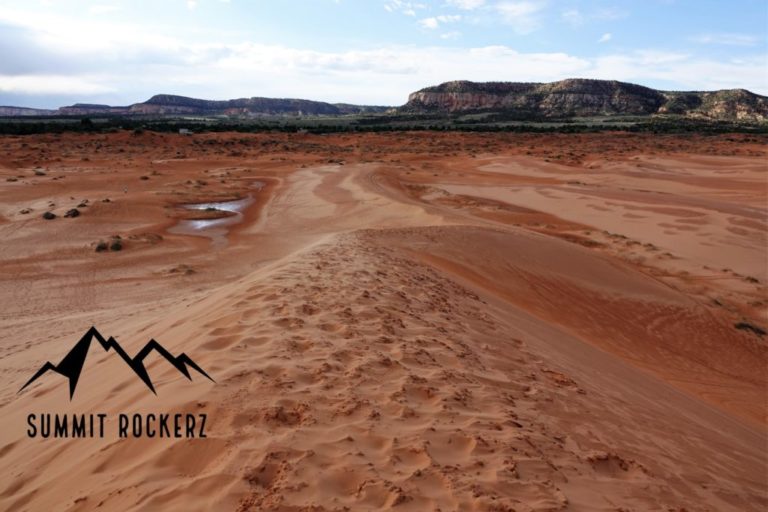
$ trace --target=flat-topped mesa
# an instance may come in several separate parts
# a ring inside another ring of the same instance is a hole
[[[368,112],[384,112],[389,107],[371,106],[362,106],[347,104],[333,104],[325,102],[301,99],[252,97],[227,100],[208,100],[168,94],[153,95],[148,101],[127,106],[114,107],[106,105],[80,103],[58,109],[57,115],[90,115],[94,114],[117,115],[210,115],[243,116],[274,115],[312,115],[335,116]]]
[[[77,103],[70,106],[61,107],[55,112],[59,115],[91,115],[95,114],[116,115],[125,114],[129,112],[129,107],[123,106],[113,106],[102,104]]]
[[[511,113],[519,117],[542,118],[564,118],[582,116],[598,116],[671,114],[718,119],[760,121],[768,120],[768,98],[740,89],[709,92],[685,92],[661,91],[634,84],[616,81],[584,79],[568,79],[550,83],[487,82],[453,81],[420,90],[409,95],[408,102],[400,109],[406,112],[439,112],[454,113],[478,111]]]
[[[7,106],[0,106],[0,116],[16,117],[33,116],[47,116],[56,114],[56,110],[21,107]]]
[[[360,112],[373,107],[349,105],[338,105],[325,102],[301,99],[256,97],[225,100],[206,100],[173,95],[162,94],[153,96],[148,101],[131,106],[131,113],[140,114],[208,114],[231,115],[277,114],[298,115],[341,115]]]
[[[497,114],[498,119],[528,121],[603,116],[638,116],[670,115],[718,121],[768,122],[768,98],[743,89],[711,91],[662,91],[635,84],[610,80],[569,79],[550,83],[452,81],[422,89],[409,95],[408,102],[400,108],[332,103],[302,99],[253,97],[225,100],[208,100],[168,94],[154,95],[147,101],[126,106],[80,103],[53,110],[0,107],[0,116],[64,115],[69,116],[224,116],[240,118],[252,118],[262,116],[337,116],[360,114],[438,114],[488,113]]]
[[[256,97],[227,100],[207,100],[171,95],[156,95],[145,102],[131,106],[132,113],[153,114],[221,114],[231,115],[238,114],[300,114],[337,115],[341,113],[338,108],[328,103],[297,99],[277,99]]]

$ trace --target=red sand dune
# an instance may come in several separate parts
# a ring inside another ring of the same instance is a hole
[[[0,138],[0,373],[0,510],[443,510],[674,510],[761,511],[768,506],[766,431],[766,338],[753,329],[767,328],[766,138],[759,136],[545,135],[400,133],[384,135],[232,134],[163,135],[141,134],[27,136]],[[44,439],[27,437],[27,414],[38,413],[207,413],[207,439]],[[71,402],[64,377],[49,372],[21,393],[16,392],[46,360],[57,364],[91,324],[135,355],[151,337],[176,354],[187,353],[216,380],[215,384],[194,373],[191,383],[158,356],[146,362],[158,395],[153,395],[114,355],[93,347]],[[238,224],[222,228],[221,243],[168,229],[191,215],[180,205],[253,197]],[[122,251],[94,251],[100,239],[111,244],[120,235]],[[76,219],[62,215],[87,200]]]

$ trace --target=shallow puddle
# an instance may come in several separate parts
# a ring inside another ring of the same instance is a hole
[[[185,204],[180,206],[186,209],[195,210],[206,210],[210,208],[235,213],[226,217],[210,219],[182,219],[174,226],[168,229],[168,233],[185,235],[200,236],[210,238],[213,247],[217,249],[225,247],[228,243],[227,236],[230,227],[242,221],[244,212],[254,201],[254,197],[250,194],[243,199],[221,202],[212,202]],[[257,183],[251,187],[260,189],[263,184]]]

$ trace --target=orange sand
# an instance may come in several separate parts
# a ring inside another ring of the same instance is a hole
[[[50,135],[0,138],[0,373],[0,510],[85,510],[379,510],[572,511],[671,510],[761,511],[768,507],[766,432],[767,338],[733,325],[768,326],[766,283],[768,174],[765,137],[723,136],[440,134],[419,132],[378,135],[199,134],[189,137],[167,134]],[[26,434],[28,413],[202,412],[209,414],[208,439],[29,439]],[[159,394],[154,396],[113,356],[93,347],[72,402],[63,377],[50,372],[20,394],[18,390],[47,359],[57,364],[91,324],[135,354],[151,336],[176,353],[186,352],[217,381],[186,380],[159,357],[147,364]],[[227,246],[215,250],[208,238],[167,233],[182,217],[178,204],[243,198],[250,193],[256,201],[227,233]],[[121,235],[123,251],[96,253],[95,242]],[[62,215],[87,199],[77,219]],[[40,217],[48,209],[60,216],[48,222]]]

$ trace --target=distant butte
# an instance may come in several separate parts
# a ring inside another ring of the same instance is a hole
[[[99,115],[122,116],[224,116],[244,118],[268,115],[311,116],[333,116],[395,113],[401,115],[436,114],[455,115],[470,113],[498,113],[507,119],[532,120],[561,119],[602,116],[651,116],[660,114],[714,120],[760,122],[768,120],[768,98],[743,89],[708,91],[662,91],[639,85],[611,80],[568,79],[549,83],[489,82],[453,81],[422,89],[409,95],[407,102],[402,107],[370,106],[296,99],[254,97],[217,101],[165,94],[156,95],[144,102],[123,106],[80,103],[51,110],[4,106],[0,108],[0,116],[76,116]]]
[[[448,82],[412,93],[402,111],[409,112],[500,112],[516,114],[522,119],[541,118],[560,118],[594,116],[646,116],[656,114],[669,114],[721,120],[764,121],[768,118],[768,97],[758,95],[743,89],[722,90],[709,92],[662,91],[634,84],[616,81],[581,79],[570,79],[549,83],[483,82],[459,81]]]

